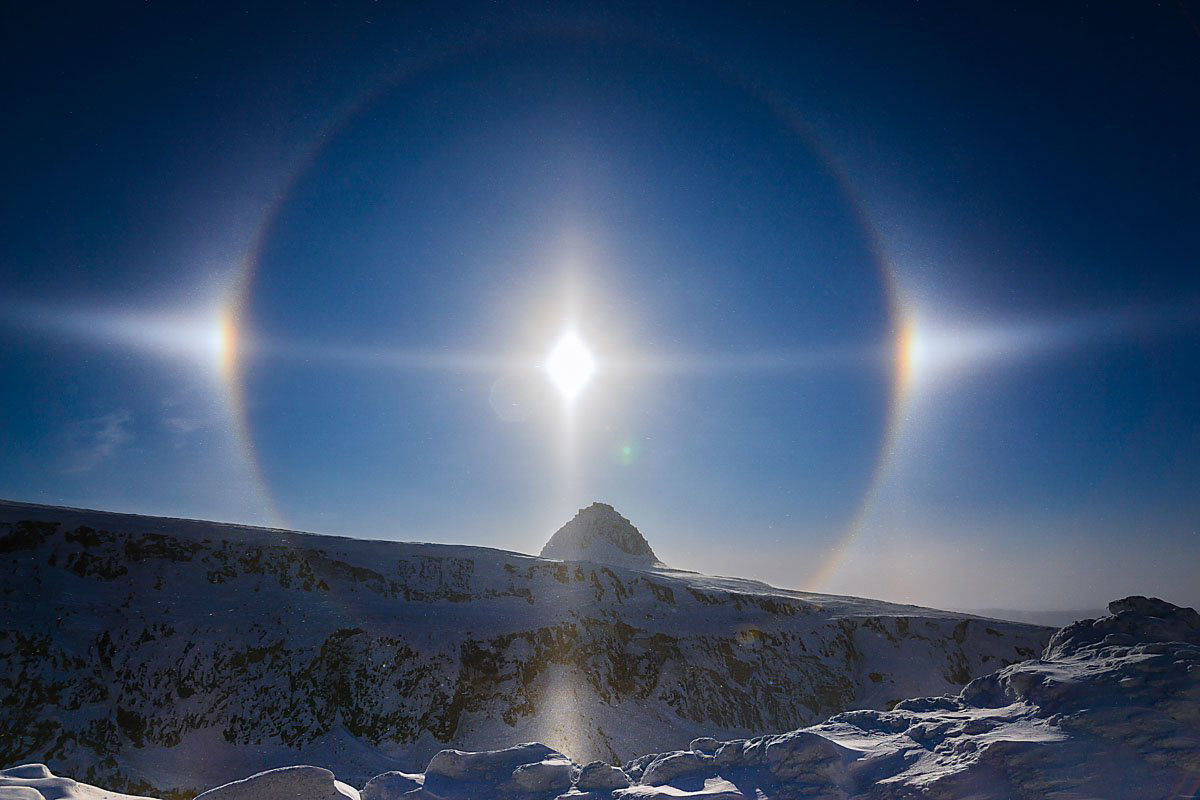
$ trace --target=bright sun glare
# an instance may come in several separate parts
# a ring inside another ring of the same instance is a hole
[[[591,353],[579,337],[571,332],[567,332],[560,339],[548,355],[545,367],[549,378],[568,402],[573,400],[586,384],[595,371],[595,361]]]

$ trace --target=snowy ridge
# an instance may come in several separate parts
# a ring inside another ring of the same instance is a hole
[[[487,548],[359,540],[208,523],[0,503],[0,720],[0,763],[46,762],[56,772],[133,794],[192,796],[237,776],[304,762],[328,770],[355,787],[384,772],[421,774],[434,754],[449,747],[475,752],[536,740],[578,761],[626,762],[640,753],[678,748],[705,734],[727,739],[803,727],[852,708],[887,708],[904,697],[957,691],[971,679],[1039,652],[1052,630],[897,604],[776,589],[760,582],[700,575],[661,567],[551,560]]]
[[[1133,597],[1111,603],[1109,616],[1075,623],[1057,632],[1040,658],[1015,664],[975,680],[956,695],[906,700],[891,711],[860,710],[837,715],[823,723],[783,734],[725,741],[699,737],[687,749],[641,756],[620,767],[598,762],[580,765],[550,747],[533,743],[488,752],[441,751],[421,774],[386,773],[366,782],[360,800],[614,800],[692,798],[699,800],[790,800],[794,798],[1007,800],[1011,798],[1191,798],[1200,786],[1200,614],[1156,599]],[[278,800],[297,797],[358,800],[358,793],[322,769],[298,767],[261,773],[204,793],[205,800]],[[45,770],[29,764],[0,776],[0,793],[10,784],[7,775]],[[109,798],[89,787],[77,797]],[[29,800],[55,800],[45,792]]]

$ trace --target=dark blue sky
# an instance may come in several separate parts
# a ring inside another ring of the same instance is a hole
[[[364,536],[477,543],[533,552],[576,507],[601,498],[633,518],[666,561],[689,568],[757,576],[778,584],[961,607],[1086,607],[1135,591],[1200,603],[1200,266],[1200,11],[1194,3],[1111,6],[923,3],[811,4],[786,11],[740,5],[294,5],[126,4],[8,11],[2,42],[8,85],[0,271],[1,496],[29,501],[261,523]],[[573,328],[595,355],[597,373],[567,413],[540,366],[565,329]]]

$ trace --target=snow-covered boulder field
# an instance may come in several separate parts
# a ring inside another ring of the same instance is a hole
[[[579,763],[628,761],[644,751],[684,748],[698,735],[729,739],[808,726],[851,708],[887,709],[905,697],[957,691],[970,680],[1040,652],[1054,630],[913,606],[779,589],[751,580],[707,576],[665,567],[634,524],[605,504],[590,505],[552,536],[544,558],[489,548],[351,539],[193,521],[0,503],[0,764],[40,762],[82,781],[130,793],[190,797],[235,777],[298,763],[327,768],[356,788],[386,771],[398,774],[372,789],[392,793],[442,749],[487,750],[537,740]],[[552,764],[524,771],[515,784],[558,786],[565,769]]]
[[[368,781],[361,800],[612,800],[696,798],[706,800],[790,800],[794,798],[1009,800],[1013,798],[1107,799],[1194,798],[1200,785],[1200,614],[1154,598],[1132,597],[1110,603],[1110,616],[1077,622],[1055,633],[1041,657],[1014,664],[972,681],[959,694],[905,700],[889,711],[861,710],[836,715],[823,723],[783,734],[731,740],[695,739],[687,749],[638,757],[621,766],[595,762],[580,766],[550,747],[534,743],[485,752],[441,751],[422,774],[387,773]],[[204,793],[205,800],[290,800],[302,798],[356,799],[357,794],[326,770],[299,767],[260,774]],[[0,799],[122,798],[53,776],[40,764],[7,769],[0,778]]]
[[[44,764],[32,763],[0,770],[0,800],[146,800],[134,796],[116,793],[78,782],[69,778],[55,776]]]

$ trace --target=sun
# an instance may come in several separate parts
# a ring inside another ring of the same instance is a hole
[[[590,351],[579,337],[574,332],[566,332],[559,340],[547,357],[545,368],[550,381],[555,385],[567,402],[573,401],[590,379],[595,371],[595,361]]]

